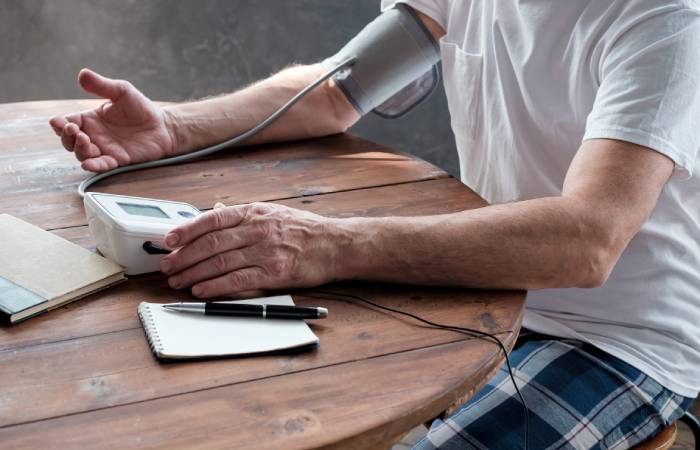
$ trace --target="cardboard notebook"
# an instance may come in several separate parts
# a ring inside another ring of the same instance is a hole
[[[0,214],[0,320],[12,323],[20,321],[88,295],[124,280],[123,268],[111,261],[42,229],[7,214]]]
[[[161,304],[143,302],[139,305],[138,313],[153,352],[158,359],[167,360],[214,358],[260,354],[300,352],[317,347],[319,340],[303,320],[266,319],[251,317],[218,316],[172,311],[163,308]],[[242,303],[257,304],[295,305],[290,295],[238,301]]]

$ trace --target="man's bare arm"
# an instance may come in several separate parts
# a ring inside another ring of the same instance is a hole
[[[185,153],[219,143],[247,131],[262,121],[308,85],[325,73],[320,63],[288,68],[266,79],[234,93],[214,98],[162,107],[158,106],[127,81],[107,78],[86,69],[79,72],[78,81],[83,90],[106,100],[103,104],[94,109],[51,118],[50,124],[66,149],[73,152],[85,170],[102,172],[122,166],[149,161]],[[316,137],[343,132],[361,117],[333,81],[329,80],[307,95],[268,128],[249,139],[248,143],[274,142]],[[437,40],[443,33],[437,24],[426,16],[419,15]]]
[[[101,172],[123,166],[181,154],[212,145],[238,135],[261,122],[309,84],[325,73],[319,64],[291,67],[235,93],[210,99],[161,107],[149,99],[127,81],[107,78],[84,68],[78,76],[78,82],[85,91],[107,100],[94,109],[51,118],[49,123],[67,150],[73,152],[85,170]],[[248,143],[289,140],[321,136],[341,132],[357,121],[360,116],[331,79],[311,92],[263,132],[253,137]]]
[[[234,93],[218,97],[170,106],[164,108],[174,125],[179,154],[216,144],[244,132],[258,124],[296,94],[325,73],[320,64],[290,67],[268,78]],[[361,117],[331,79],[310,93],[277,121],[260,133],[250,138],[249,143],[276,142],[323,136],[343,132]]]
[[[437,41],[445,35],[445,31],[440,24],[428,16],[420,12],[421,11],[414,10],[416,14],[423,23],[428,30],[436,41]]]
[[[574,287],[597,287],[605,282],[621,254],[652,211],[663,187],[672,173],[673,161],[650,149],[622,141],[598,139],[584,142],[569,168],[561,196],[496,205],[459,213],[428,217],[329,219],[287,208],[258,205],[222,208],[206,214],[194,223],[173,230],[169,238],[177,236],[184,249],[164,259],[164,272],[170,275],[173,287],[193,287],[194,293],[205,297],[248,290],[314,285],[337,279],[357,279],[494,288],[532,289]],[[255,243],[248,252],[234,249],[241,239]],[[445,32],[423,17],[437,39]],[[291,222],[302,232],[292,233],[288,226]]]
[[[341,279],[355,279],[492,288],[535,289],[573,287],[597,287],[605,282],[620,255],[652,211],[662,189],[673,169],[673,161],[647,148],[619,141],[600,139],[585,142],[572,162],[561,196],[510,203],[439,216],[335,219],[273,204],[253,204],[216,208],[173,230],[166,237],[167,245],[181,247],[160,262],[173,288],[191,288],[194,295],[206,298],[255,290],[313,286]]]
[[[490,288],[509,288],[532,289],[574,287],[597,287],[604,283],[622,252],[652,211],[663,187],[673,169],[673,162],[659,153],[633,144],[614,140],[599,139],[585,142],[577,154],[567,174],[561,196],[490,206],[460,213],[428,217],[398,218],[360,218],[344,223],[351,231],[340,253],[347,264],[342,267],[337,278],[355,278],[426,284],[444,284]]]
[[[325,72],[319,63],[315,65],[291,67],[271,77],[232,94],[210,99],[176,105],[165,108],[175,126],[179,154],[218,143],[255,126],[289,99]],[[360,116],[335,83],[329,80],[296,105],[274,124],[248,141],[252,143],[275,142],[322,136],[342,132],[359,120]],[[440,25],[428,16],[416,11],[418,16],[436,40],[446,34]]]

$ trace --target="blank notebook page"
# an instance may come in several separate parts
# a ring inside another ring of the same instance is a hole
[[[181,359],[239,355],[281,351],[318,344],[318,338],[303,320],[288,320],[205,315],[196,313],[186,313],[167,310],[160,304],[142,302],[139,306],[138,312],[152,348],[157,358],[170,359]],[[291,295],[279,296],[228,302],[232,303],[294,305]]]

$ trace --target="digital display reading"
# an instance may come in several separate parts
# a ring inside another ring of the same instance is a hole
[[[168,219],[170,218],[164,211],[159,208],[155,206],[134,204],[125,203],[117,202],[118,205],[127,213],[131,215],[140,216],[160,218],[164,218]]]

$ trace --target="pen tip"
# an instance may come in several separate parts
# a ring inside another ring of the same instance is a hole
[[[321,318],[326,318],[328,315],[328,309],[323,307],[318,307],[318,317]]]

